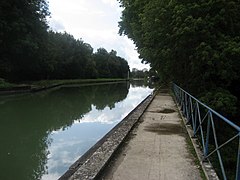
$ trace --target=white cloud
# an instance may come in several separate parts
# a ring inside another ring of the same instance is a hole
[[[91,44],[95,51],[98,48],[103,47],[109,51],[114,48],[117,51],[119,56],[121,56],[127,60],[129,64],[131,69],[134,68],[142,69],[150,66],[148,66],[141,64],[141,60],[138,57],[138,53],[136,52],[134,44],[130,40],[123,36],[119,36],[118,31],[118,23],[120,19],[122,7],[121,9],[117,0],[53,0],[49,0],[49,7],[51,14],[50,25],[52,29],[60,32],[65,31],[71,34],[78,39],[82,38],[85,42]]]
[[[61,174],[56,173],[52,173],[50,174],[45,174],[42,176],[42,180],[49,180],[58,179],[59,178]]]
[[[119,103],[115,103],[116,108],[112,110],[108,107],[106,107],[101,111],[97,110],[95,106],[93,104],[91,108],[93,110],[87,114],[85,114],[83,118],[75,120],[75,123],[92,123],[111,124],[115,124],[121,120],[134,108],[140,103],[140,100],[142,100],[153,91],[149,88],[135,87],[130,89],[126,99]]]
[[[118,122],[119,120],[119,119],[114,117],[117,116],[113,114],[109,108],[110,107],[106,107],[103,111],[98,111],[94,105],[93,107],[93,104],[91,109],[92,109],[91,113],[86,114],[82,119],[79,119],[74,122],[78,123],[76,122],[85,123],[96,123],[96,122],[104,124],[112,124]]]
[[[108,4],[112,6],[118,5],[117,1],[115,0],[102,0],[103,3]]]
[[[55,19],[50,19],[49,24],[51,28],[53,31],[64,32],[65,30],[65,28],[62,22]]]

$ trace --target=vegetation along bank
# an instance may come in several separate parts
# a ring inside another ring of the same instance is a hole
[[[102,47],[93,52],[92,46],[81,39],[76,39],[71,35],[67,33],[60,33],[51,31],[48,26],[47,18],[50,14],[48,7],[48,3],[44,0],[37,0],[33,1],[27,0],[2,0],[0,3],[0,76],[0,82],[1,86],[7,86],[6,82],[11,82],[18,83],[24,81],[30,81],[56,79],[81,79],[104,78],[126,78],[130,69],[126,60],[118,56],[116,51],[112,50],[109,52]]]

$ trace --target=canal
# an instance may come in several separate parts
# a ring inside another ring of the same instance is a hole
[[[116,83],[96,85],[68,86],[37,93],[14,96],[0,97],[0,179],[9,180],[15,179],[22,180],[38,180],[36,179],[50,180],[59,178],[68,168],[73,163],[110,130],[134,108],[138,104],[148,95],[154,90],[138,82],[133,84],[125,83]]]

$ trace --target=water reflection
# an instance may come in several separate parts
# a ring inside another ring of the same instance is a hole
[[[138,79],[140,80],[135,80],[131,81],[132,88],[133,87],[147,87],[150,85],[147,83],[148,82],[143,79]]]
[[[8,100],[4,98],[0,99],[0,119],[1,117],[0,136],[1,145],[0,154],[0,169],[1,167],[0,179],[57,179],[79,156],[85,152],[99,139],[126,115],[132,107],[139,103],[151,90],[147,88],[138,87],[129,89],[128,83],[119,83],[117,84],[109,84],[92,86],[70,87],[65,87],[52,91],[45,92],[32,95],[26,95],[19,98]]]

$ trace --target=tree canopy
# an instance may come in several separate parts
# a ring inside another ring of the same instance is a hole
[[[198,1],[166,0],[162,1],[156,0],[119,0],[123,9],[121,20],[119,23],[120,29],[120,34],[125,34],[135,42],[139,53],[144,62],[148,62],[153,69],[157,71],[162,81],[169,82],[173,81],[211,105],[215,109],[220,111],[225,114],[236,114],[236,109],[239,105],[240,61],[240,11],[240,1],[236,0],[231,0],[227,1],[223,0],[210,1],[204,0]]]
[[[9,79],[22,75],[22,73],[28,71],[28,74],[25,73],[26,76],[37,73],[41,65],[36,62],[42,62],[46,50],[45,46],[48,27],[46,21],[46,16],[49,15],[47,3],[43,0],[1,0],[0,5],[0,71],[0,76]]]
[[[87,43],[80,39],[76,39],[71,35],[67,33],[59,33],[49,30],[46,18],[50,14],[46,0],[1,0],[0,5],[0,78],[16,82],[28,80],[57,79],[93,78],[125,78],[129,69],[127,61],[121,57],[117,56],[117,52],[113,50],[108,52],[103,48],[99,48],[96,53],[93,53],[93,49],[90,44]]]

